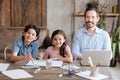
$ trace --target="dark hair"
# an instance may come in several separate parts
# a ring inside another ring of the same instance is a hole
[[[89,11],[94,10],[97,14],[98,18],[99,17],[99,13],[98,4],[96,3],[97,4],[88,3],[86,6],[86,11],[85,9],[84,18],[86,15],[87,11]]]
[[[47,35],[43,41],[42,47],[41,45],[39,48],[40,49],[46,49],[50,46],[52,46],[52,41],[49,35]]]
[[[37,41],[39,39],[39,35],[40,29],[35,25],[26,25],[24,29],[24,32],[26,32],[30,29],[34,29],[36,31]],[[21,37],[24,39],[24,36]]]
[[[99,17],[99,10],[98,10],[95,8],[88,8],[85,10],[84,17],[85,17],[87,12],[93,10],[97,13],[97,17]]]
[[[66,41],[66,36],[64,32],[65,31],[59,30],[55,30],[52,34],[52,35],[51,39],[52,37],[52,41],[55,35],[60,34],[64,37],[65,41],[61,47],[60,48],[60,55],[64,57],[65,57],[65,53]]]
[[[89,8],[94,8],[99,9],[99,1],[97,0],[98,1],[94,0],[90,0],[86,5],[86,9]]]

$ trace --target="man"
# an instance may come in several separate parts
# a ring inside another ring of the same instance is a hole
[[[82,54],[84,50],[110,50],[111,52],[111,44],[109,34],[105,31],[97,27],[96,25],[99,20],[99,11],[95,8],[87,8],[84,14],[85,23],[85,27],[80,29],[76,31],[74,36],[73,38],[72,49],[72,53],[75,59],[82,60]]]

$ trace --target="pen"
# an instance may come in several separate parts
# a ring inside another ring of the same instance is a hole
[[[29,57],[31,62],[32,62],[33,66],[36,64],[34,64],[34,60],[31,55],[32,54],[28,54]]]
[[[34,59],[33,59],[31,54],[29,52],[29,48],[27,48],[27,52],[29,57],[30,57],[31,63],[32,61],[33,67],[35,64],[34,63]]]
[[[34,66],[35,66],[34,59],[33,60],[32,55],[30,58],[33,65]]]
[[[31,59],[33,66],[35,65],[34,62],[33,58]]]

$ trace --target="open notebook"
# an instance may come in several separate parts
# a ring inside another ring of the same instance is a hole
[[[32,61],[34,62],[30,61],[25,65],[30,66],[34,65],[33,66],[35,65],[38,66],[46,66],[46,60],[34,60]],[[49,60],[51,63],[53,68],[54,67],[62,67],[63,63],[63,61],[59,61]],[[33,64],[33,63],[34,63],[35,64]]]
[[[82,65],[89,65],[88,62],[88,57],[92,57],[91,58],[94,64],[98,64],[101,60],[101,66],[109,66],[111,58],[111,51],[99,50],[100,51],[96,50],[87,50],[89,51],[84,51],[83,54],[83,60],[81,62]]]

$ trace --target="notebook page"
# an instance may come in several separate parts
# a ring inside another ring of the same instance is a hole
[[[77,76],[83,77],[87,79],[94,80],[99,80],[108,79],[110,77],[108,76],[103,74],[99,74],[99,76],[95,77],[93,77],[89,76],[91,72],[92,71],[88,71],[87,69],[87,71],[76,73]]]
[[[33,76],[25,71],[26,70],[19,69],[15,69],[17,70],[12,70],[2,71],[3,74],[11,78],[11,79],[15,79],[28,78],[32,78]]]
[[[9,65],[9,63],[0,63],[0,72],[3,71],[7,70],[7,69]]]
[[[33,61],[29,61],[26,65],[33,65],[34,62],[34,66],[35,65],[40,66],[46,66],[46,60],[35,60],[32,62]],[[49,60],[52,64],[52,67],[62,67],[63,63],[63,61],[59,61]]]

